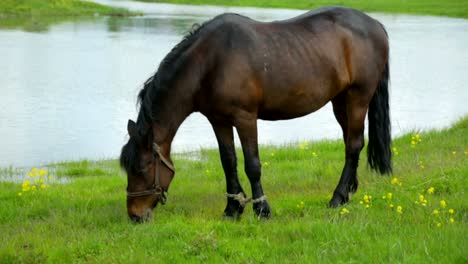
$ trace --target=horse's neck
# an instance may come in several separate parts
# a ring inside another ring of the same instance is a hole
[[[153,126],[154,131],[156,136],[156,140],[163,144],[167,143],[170,145],[178,129],[183,122],[190,114],[194,112],[194,97],[197,91],[199,84],[197,77],[187,73],[191,76],[185,76],[182,74],[177,76],[178,80],[174,81],[172,86],[166,97],[157,104],[160,108],[161,112]]]

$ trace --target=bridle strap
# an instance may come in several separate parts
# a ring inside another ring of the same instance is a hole
[[[155,160],[159,164],[155,164],[155,176],[154,183],[150,189],[142,191],[136,192],[127,192],[127,197],[138,197],[150,195],[155,194],[159,196],[161,204],[165,204],[167,199],[165,192],[162,188],[160,184],[160,172],[161,162],[169,169],[173,172],[175,172],[175,169],[171,162],[162,155],[160,148],[154,141],[153,143],[153,153]]]
[[[157,144],[153,142],[153,149],[154,153],[158,155],[159,158],[166,166],[168,168],[173,172],[175,172],[175,169],[171,162],[165,158],[162,154],[160,150],[160,148]]]

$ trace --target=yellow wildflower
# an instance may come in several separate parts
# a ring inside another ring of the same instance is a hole
[[[275,155],[275,153],[273,151],[270,155],[272,156],[270,157],[274,157]]]
[[[47,174],[47,171],[43,170],[45,169],[40,169],[39,172],[39,176],[42,176]]]
[[[392,199],[393,195],[390,191],[388,194],[387,192],[387,195],[388,199]]]
[[[341,215],[344,215],[349,213],[349,210],[346,208],[342,208],[340,212]]]
[[[402,206],[397,206],[397,209],[396,209],[399,214],[402,214],[403,213],[403,209]]]
[[[452,154],[455,155],[458,153],[456,151],[452,151]]]
[[[317,157],[318,156],[316,152],[312,152],[312,155],[313,157]]]
[[[439,210],[435,209],[436,210],[433,210],[432,214],[437,215],[439,214]]]
[[[370,208],[370,205],[368,203],[365,207],[366,209]]]
[[[424,202],[424,195],[420,194],[419,196],[419,200],[420,202]]]
[[[450,223],[454,223],[455,222],[454,218],[450,217],[452,218],[449,219]]]
[[[359,204],[363,205],[361,204],[365,203],[361,200],[359,202]]]
[[[266,168],[267,166],[268,168],[269,164],[268,162],[264,162],[263,164]]]
[[[306,141],[302,142],[304,143],[299,143],[299,147],[301,150],[305,150],[303,149],[307,150],[308,148],[308,142]]]
[[[444,209],[446,206],[447,205],[445,200],[441,200],[440,203],[441,208]]]
[[[450,209],[448,210],[449,214],[454,214],[455,212],[455,210],[454,209]]]
[[[391,184],[394,184],[395,185],[399,183],[399,180],[395,177],[394,176],[391,180]]]
[[[31,188],[33,191],[36,190],[36,186],[34,184]]]
[[[369,202],[369,197],[367,194],[363,196],[363,200],[366,202]]]
[[[439,228],[443,225],[440,223],[441,222],[437,223],[437,227],[439,227]]]
[[[297,206],[298,208],[303,209],[305,204],[304,203],[302,200]]]
[[[390,205],[389,203],[389,207],[392,208],[395,206],[391,203]]]
[[[41,186],[42,189],[46,189],[47,187],[47,185],[43,184]]]
[[[22,196],[22,192],[20,192],[19,191],[18,196]]]
[[[50,180],[54,179],[53,178],[53,176],[49,175],[48,178]]]
[[[427,189],[427,193],[429,194],[433,194],[435,190],[435,188],[434,187],[430,187]]]
[[[396,147],[393,147],[392,150],[395,156],[397,156],[399,153]]]

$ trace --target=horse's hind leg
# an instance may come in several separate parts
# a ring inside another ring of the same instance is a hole
[[[335,117],[342,129],[344,142],[346,144],[347,137],[347,133],[348,125],[346,103],[346,90],[338,95],[332,100],[333,110]]]
[[[341,95],[342,99],[338,98],[333,101],[334,111],[336,117],[342,127],[346,146],[345,165],[343,169],[339,183],[335,190],[332,198],[329,204],[330,207],[336,207],[349,201],[349,194],[356,191],[358,186],[357,171],[360,153],[364,145],[364,122],[368,105],[360,96],[349,91],[345,91],[346,95]],[[346,116],[346,122],[344,122],[344,116]]]
[[[257,137],[257,122],[256,117],[245,117],[236,121],[236,127],[242,145],[245,163],[245,172],[249,179],[251,185],[253,206],[254,211],[258,217],[267,218],[271,216],[269,205],[263,192],[263,188],[261,182],[261,165],[259,157]]]
[[[237,160],[233,138],[233,129],[231,125],[210,120],[218,142],[220,156],[226,180],[226,187],[228,196],[227,199],[227,204],[223,216],[236,218],[242,214],[244,210],[244,204],[242,203],[242,199],[245,195],[238,178],[237,169]],[[233,195],[239,195],[237,198]]]

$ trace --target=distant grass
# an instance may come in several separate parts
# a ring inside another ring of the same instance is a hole
[[[50,25],[62,22],[64,21],[89,19],[95,16],[124,16],[141,15],[141,13],[131,12],[125,9],[106,6],[87,1],[75,0],[0,0],[0,28],[5,29],[13,29],[20,28],[26,31],[36,32],[47,31]]]
[[[157,208],[154,220],[144,224],[134,226],[127,218],[125,204],[126,178],[118,167],[117,161],[86,161],[55,164],[46,169],[56,177],[68,177],[72,179],[68,184],[53,184],[46,190],[21,192],[21,183],[0,182],[0,263],[143,263],[344,263],[467,263],[468,197],[466,192],[468,169],[468,116],[447,129],[420,133],[421,142],[414,139],[416,132],[408,134],[394,140],[394,174],[390,177],[377,175],[367,169],[363,150],[359,170],[360,188],[345,207],[329,210],[326,205],[337,182],[343,165],[343,145],[340,140],[311,142],[281,146],[261,146],[264,188],[273,211],[272,220],[258,222],[249,205],[240,221],[222,220],[221,215],[225,205],[225,182],[217,150],[213,149],[202,150],[197,159],[190,158],[191,153],[174,155],[177,174],[171,186],[168,204]],[[243,168],[239,166],[240,177],[245,189],[250,190]],[[18,173],[16,168],[0,169],[0,179],[6,175]],[[440,200],[445,200],[447,206],[442,208]],[[365,203],[364,195],[373,196]],[[435,193],[427,193],[432,186]],[[399,205],[403,214],[396,212]],[[393,198],[387,199],[390,191]],[[454,209],[454,214],[450,214],[449,209]]]
[[[417,14],[456,17],[468,18],[468,0],[447,0],[443,1],[435,0],[410,0],[406,1],[400,0],[351,0],[347,1],[341,0],[318,0],[314,1],[306,0],[297,0],[293,1],[285,0],[138,0],[148,2],[160,2],[180,4],[205,5],[243,6],[260,7],[288,8],[307,9],[311,9],[323,6],[332,5],[341,5],[356,8],[366,12],[402,13],[409,14]]]
[[[2,0],[0,3],[0,17],[11,16],[21,17],[42,16],[57,16],[61,17],[72,16],[86,16],[101,15],[124,16],[134,14],[125,9],[106,6],[87,1],[77,0]]]

